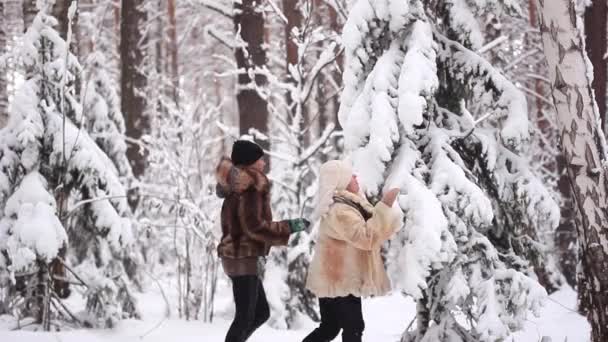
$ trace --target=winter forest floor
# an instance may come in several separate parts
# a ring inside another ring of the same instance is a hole
[[[164,319],[165,305],[161,295],[153,290],[139,296],[143,320],[127,320],[120,322],[116,328],[104,330],[79,330],[45,333],[26,331],[9,331],[15,324],[7,319],[7,316],[0,317],[0,342],[129,342],[133,341],[158,342],[178,341],[183,342],[222,342],[226,331],[230,323],[231,307],[230,298],[226,297],[218,301],[218,318],[211,324],[194,321],[187,321],[174,318]],[[539,318],[531,317],[527,320],[524,330],[515,334],[508,342],[539,342],[542,335],[550,336],[553,342],[585,342],[589,340],[589,327],[584,317],[569,309],[575,307],[576,293],[569,287],[556,292],[547,300]],[[364,309],[366,327],[364,342],[397,342],[404,327],[414,318],[415,304],[411,299],[396,294],[386,297],[364,300]],[[301,341],[314,326],[314,322],[304,322],[301,329],[289,331],[272,329],[266,324],[251,337],[250,342],[294,342]]]

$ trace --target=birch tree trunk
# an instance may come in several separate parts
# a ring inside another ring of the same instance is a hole
[[[547,164],[546,167],[551,170],[555,170],[559,176],[558,181],[558,189],[561,196],[560,211],[561,215],[559,225],[554,234],[554,243],[557,248],[560,268],[568,284],[576,289],[577,284],[576,269],[578,260],[577,253],[577,234],[574,221],[575,217],[574,207],[568,175],[565,170],[564,158],[558,154],[554,161]],[[546,136],[552,135],[555,128],[547,118],[547,108],[538,96],[528,99],[532,105],[529,112],[531,117],[536,116],[534,120],[541,135]],[[530,78],[528,88],[543,96],[550,97],[550,91],[539,78]],[[538,14],[536,0],[528,0],[528,22],[531,27],[538,29]],[[539,33],[526,31],[526,43],[529,49],[535,48],[538,43]],[[540,62],[531,65],[529,70],[538,76],[547,74],[546,66]],[[539,143],[541,149],[546,149],[545,142],[541,139]],[[548,290],[557,290],[557,288],[549,289],[546,284],[541,283]]]
[[[576,225],[578,230],[582,271],[579,281],[579,290],[582,294],[582,306],[586,308],[587,317],[592,327],[592,341],[597,342],[605,341],[608,336],[608,226],[606,168],[606,145],[592,86],[592,66],[586,55],[582,31],[582,19],[577,16],[574,0],[538,0],[539,20],[544,48],[549,68],[549,75],[552,85],[552,94],[557,113],[562,149],[576,205],[577,213]]]

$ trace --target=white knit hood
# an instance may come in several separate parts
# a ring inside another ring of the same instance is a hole
[[[328,212],[329,208],[333,202],[334,193],[337,191],[345,190],[350,182],[353,174],[352,167],[349,162],[341,160],[333,160],[325,163],[321,166],[318,193],[318,205],[314,216],[318,219]]]

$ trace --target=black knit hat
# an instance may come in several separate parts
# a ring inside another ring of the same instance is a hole
[[[264,153],[262,148],[258,145],[250,141],[242,140],[237,140],[233,145],[231,156],[232,162],[236,165],[246,166],[250,165],[254,163],[258,160],[263,157]]]

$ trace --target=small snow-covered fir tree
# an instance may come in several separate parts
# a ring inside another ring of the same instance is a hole
[[[383,190],[396,186],[403,190],[398,202],[405,213],[405,226],[387,247],[387,261],[395,286],[418,300],[417,330],[405,332],[401,341],[500,341],[522,326],[529,310],[537,311],[546,292],[535,280],[535,276],[553,278],[546,271],[542,244],[538,243],[538,232],[553,230],[558,224],[559,208],[537,176],[528,167],[525,155],[530,138],[525,97],[487,61],[475,52],[483,46],[484,37],[477,21],[489,15],[520,12],[514,2],[495,0],[488,1],[440,0],[430,5],[423,1],[359,0],[353,7],[343,33],[346,56],[344,79],[345,86],[339,116],[345,132],[345,146],[368,196],[376,199]]]
[[[112,161],[119,173],[119,176],[127,180],[132,177],[131,169],[126,156],[126,143],[124,138],[125,130],[125,124],[123,115],[120,109],[120,99],[116,92],[114,83],[106,70],[108,62],[101,52],[97,51],[92,53],[87,59],[86,64],[90,73],[87,78],[87,82],[84,88],[85,93],[83,99],[86,130],[96,143]]]
[[[9,111],[9,124],[0,133],[0,278],[4,280],[0,286],[9,288],[10,295],[16,298],[10,312],[18,316],[32,316],[48,330],[52,320],[63,318],[87,325],[111,326],[120,318],[138,315],[126,270],[133,275],[135,258],[128,247],[133,241],[130,210],[126,200],[126,191],[119,176],[130,174],[129,170],[121,168],[124,139],[115,136],[121,129],[120,113],[115,111],[112,102],[116,97],[108,84],[98,81],[101,76],[92,77],[89,95],[93,101],[84,104],[88,113],[83,117],[83,108],[75,94],[74,80],[81,68],[75,56],[68,51],[69,42],[64,41],[54,29],[58,21],[49,15],[51,2],[38,1],[39,13],[25,34],[19,58],[26,73],[24,82],[16,92]],[[81,284],[87,301],[85,314],[73,313],[59,302],[59,298],[69,295],[66,279]],[[70,19],[75,14],[76,6],[70,7]],[[114,137],[111,141],[100,137],[104,134]]]

